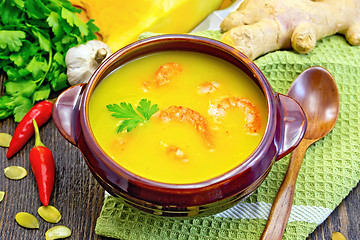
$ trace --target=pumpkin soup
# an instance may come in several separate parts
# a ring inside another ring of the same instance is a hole
[[[252,153],[260,142],[265,131],[268,113],[266,100],[258,86],[244,73],[233,65],[215,57],[199,53],[183,51],[164,51],[139,58],[125,64],[114,71],[103,79],[95,89],[89,101],[89,117],[91,129],[99,145],[111,158],[124,168],[135,174],[154,181],[177,184],[196,183],[216,177],[236,167]]]

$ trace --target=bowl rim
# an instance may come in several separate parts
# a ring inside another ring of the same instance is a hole
[[[91,77],[85,89],[81,100],[80,115],[81,131],[86,142],[90,145],[94,154],[96,154],[98,159],[114,172],[130,181],[134,183],[139,183],[144,187],[156,189],[184,191],[205,188],[217,184],[226,182],[235,177],[240,173],[254,165],[257,161],[261,161],[261,156],[265,153],[273,142],[269,140],[274,138],[275,132],[276,111],[275,94],[266,78],[260,69],[248,58],[242,53],[236,49],[226,44],[216,40],[199,36],[184,34],[164,34],[143,39],[130,44],[115,52],[102,63],[96,70]],[[168,183],[161,182],[145,178],[129,171],[121,166],[112,159],[100,146],[92,132],[89,120],[89,102],[91,94],[96,87],[98,80],[102,79],[105,71],[120,57],[138,48],[147,46],[151,44],[154,45],[164,42],[176,41],[187,42],[194,44],[203,45],[220,50],[234,58],[241,61],[248,69],[258,81],[263,92],[268,106],[268,112],[266,128],[263,136],[260,142],[253,152],[243,161],[238,165],[230,170],[222,174],[206,180],[199,182],[182,184]]]

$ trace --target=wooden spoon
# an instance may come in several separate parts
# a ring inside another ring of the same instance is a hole
[[[289,90],[287,95],[291,97],[297,101],[303,109],[307,118],[307,128],[304,137],[298,146],[294,150],[291,156],[287,172],[273,203],[267,224],[260,239],[268,239],[275,240],[282,239],[283,234],[292,208],[295,186],[298,174],[306,151],[309,146],[322,138],[332,130],[337,120],[340,108],[339,93],[334,79],[330,73],[325,69],[321,67],[313,67],[306,70],[294,81]]]

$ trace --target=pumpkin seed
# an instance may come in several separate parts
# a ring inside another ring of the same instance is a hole
[[[5,194],[5,192],[4,191],[0,191],[0,201],[1,203],[4,198]]]
[[[0,146],[3,147],[9,147],[11,139],[12,139],[12,136],[6,133],[0,133]]]
[[[65,226],[59,225],[54,227],[53,227],[47,230],[45,234],[46,240],[52,240],[66,238],[70,236],[71,234],[71,230]]]
[[[342,234],[339,232],[333,232],[332,235],[331,239],[334,240],[346,240],[346,239],[343,234]]]
[[[39,228],[39,223],[35,216],[29,213],[25,212],[20,212],[16,214],[15,219],[18,224],[23,227],[32,229],[37,228]]]
[[[57,223],[60,221],[61,217],[61,215],[59,211],[54,207],[49,205],[47,206],[42,206],[38,208],[38,214],[46,221],[50,223]]]
[[[23,178],[27,175],[27,172],[25,168],[18,166],[10,166],[4,169],[4,173],[6,177],[12,180],[19,180]]]

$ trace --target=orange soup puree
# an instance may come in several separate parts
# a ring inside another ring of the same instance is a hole
[[[93,92],[89,104],[89,117],[91,129],[99,145],[111,158],[124,168],[137,175],[156,181],[177,184],[195,183],[216,177],[232,169],[242,163],[255,149],[261,141],[266,127],[267,117],[267,103],[259,87],[244,73],[231,64],[217,58],[203,54],[183,51],[170,51],[152,54],[132,61],[120,67],[103,79]],[[143,98],[150,101],[152,106],[156,104],[159,110],[146,122],[139,124],[129,132],[125,129],[117,134],[117,129],[124,119],[114,117],[106,106],[110,104],[130,103],[135,110]]]

